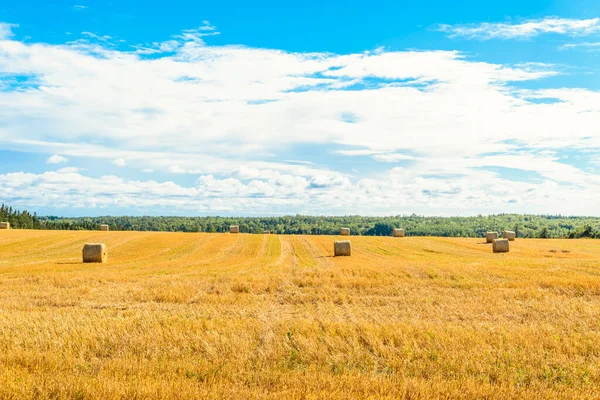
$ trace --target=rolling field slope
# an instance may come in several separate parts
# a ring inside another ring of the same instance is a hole
[[[429,238],[351,237],[353,257],[332,258],[335,237],[125,232],[22,231],[0,231],[0,399],[72,399],[291,398],[520,399],[562,398],[585,399],[600,398],[600,240],[516,240],[507,254],[494,254],[482,239]],[[81,264],[81,250],[85,242],[105,242],[108,247],[108,264]]]

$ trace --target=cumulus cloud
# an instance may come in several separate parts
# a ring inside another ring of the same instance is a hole
[[[26,173],[0,174],[0,186],[10,204],[57,208],[101,208],[171,209],[186,214],[207,213],[226,213],[240,215],[261,215],[288,214],[290,209],[302,214],[347,214],[352,213],[378,215],[410,213],[417,212],[435,215],[467,215],[502,211],[509,212],[565,213],[570,214],[593,214],[596,206],[595,200],[600,194],[600,178],[566,167],[551,158],[540,157],[527,159],[498,157],[492,160],[482,161],[472,160],[453,165],[452,160],[442,160],[450,166],[428,163],[424,166],[429,174],[401,167],[393,168],[377,178],[367,178],[352,182],[343,175],[300,177],[274,174],[267,178],[243,179],[232,177],[219,178],[212,175],[202,175],[193,186],[184,186],[171,182],[127,180],[116,176],[87,177],[77,171],[68,169],[40,174]],[[502,165],[516,163],[530,170],[535,163],[542,165],[541,172],[545,179],[537,183],[513,182],[502,177],[498,172],[467,168],[463,170],[464,175],[448,177],[463,166]],[[568,187],[558,181],[569,179]]]
[[[46,160],[46,163],[51,164],[59,164],[68,162],[68,160],[67,158],[57,154],[54,154]]]
[[[75,170],[40,174],[2,175],[0,187],[19,206],[37,205],[46,201],[57,207],[106,207],[135,204],[141,207],[176,206],[191,211],[204,210],[267,214],[288,212],[381,214],[402,212],[445,213],[505,212],[512,210],[546,212],[588,212],[591,206],[583,201],[598,194],[597,175],[569,164],[554,154],[567,149],[574,151],[600,149],[600,94],[593,90],[569,88],[519,89],[516,82],[526,82],[528,87],[560,72],[550,65],[531,63],[506,65],[476,61],[457,51],[377,51],[353,54],[299,53],[235,46],[210,46],[203,35],[218,32],[209,22],[152,46],[152,58],[135,47],[132,51],[116,50],[108,35],[98,33],[95,44],[81,42],[59,45],[0,40],[0,77],[17,77],[0,94],[0,145],[7,150],[61,155],[72,160],[84,158],[101,172],[104,164],[112,164],[150,173],[170,174],[177,183],[189,176],[199,177],[195,186],[186,187],[171,182],[133,181],[120,177],[90,178]],[[542,177],[536,182],[514,182],[505,178],[499,168],[507,167],[536,172]],[[89,197],[54,183],[69,178],[92,188]],[[43,196],[25,193],[27,185],[44,187]],[[368,169],[353,164],[368,156]],[[111,193],[103,191],[108,183]]]
[[[547,33],[552,33],[573,36],[581,36],[588,35],[600,32],[600,18],[584,19],[569,19],[554,17],[547,17],[543,19],[529,20],[518,23],[483,23],[463,25],[441,25],[437,28],[443,32],[448,33],[449,37],[463,37],[469,39],[479,39],[481,40],[500,39],[528,38]]]

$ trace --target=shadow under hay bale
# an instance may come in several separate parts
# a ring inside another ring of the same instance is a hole
[[[107,249],[105,243],[89,243],[84,245],[82,253],[84,263],[106,263],[108,259]]]
[[[393,229],[393,237],[404,237],[405,235],[404,229]]]
[[[334,244],[334,255],[335,257],[342,256],[351,256],[351,242],[348,240],[344,241],[335,241]]]
[[[503,234],[503,238],[507,239],[510,241],[514,241],[516,237],[516,233],[513,231],[507,231],[505,230]]]
[[[492,243],[493,241],[494,240],[499,238],[499,236],[498,232],[486,232],[486,243]]]
[[[502,253],[509,252],[509,240],[507,239],[494,239],[493,242],[493,252],[496,253]]]

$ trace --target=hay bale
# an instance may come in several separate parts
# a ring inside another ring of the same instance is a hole
[[[83,257],[83,263],[106,263],[108,259],[106,244],[102,243],[89,243],[84,245],[82,253]]]
[[[5,229],[10,229],[10,223],[8,222],[0,222],[0,229],[7,230]]]
[[[346,228],[342,227],[344,228],[340,228],[340,235],[345,236],[350,236],[350,228]]]
[[[109,225],[105,224],[101,224],[100,227],[100,231],[109,231]]]
[[[270,231],[268,230],[266,230],[262,233],[266,234],[270,234]]]
[[[494,239],[493,242],[493,252],[496,253],[500,253],[509,252],[509,240],[507,239]]]
[[[348,240],[344,241],[335,241],[334,244],[334,256],[351,256],[351,242]]]
[[[505,230],[503,234],[503,238],[507,239],[510,241],[514,241],[516,237],[516,233],[513,231],[507,231]]]
[[[230,233],[232,233],[236,234],[240,232],[239,227],[238,225],[231,225],[230,228]]]
[[[403,237],[405,236],[404,231],[404,229],[393,229],[393,237]]]
[[[493,241],[494,240],[499,238],[499,236],[498,232],[487,232],[486,235],[486,243],[492,243]]]

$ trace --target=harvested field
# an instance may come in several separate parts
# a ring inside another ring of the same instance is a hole
[[[484,239],[352,237],[352,257],[333,258],[333,236],[303,236],[114,232],[23,231],[11,230],[0,233],[0,398],[99,398],[106,399],[129,398],[172,399],[185,398],[315,398],[338,399],[375,398],[435,399],[448,398],[591,399],[600,397],[600,240],[548,240],[520,239],[511,246],[510,253],[494,254]],[[82,264],[81,250],[84,243],[106,243],[111,255],[107,264]]]

